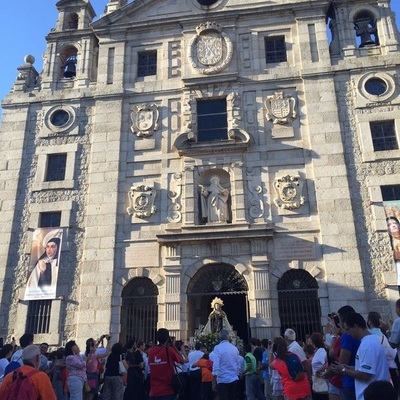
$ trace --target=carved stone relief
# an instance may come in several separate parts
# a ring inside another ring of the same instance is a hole
[[[293,209],[298,209],[305,201],[305,197],[301,195],[304,183],[302,179],[298,176],[293,176],[287,175],[279,178],[276,178],[273,185],[277,196],[274,200],[275,205],[280,208],[292,210]]]
[[[158,130],[159,126],[158,122],[159,118],[159,114],[158,105],[151,103],[153,104],[142,104],[133,106],[131,114],[131,123],[132,121],[131,129],[133,133],[140,137],[148,137],[154,134]]]
[[[225,69],[232,60],[233,50],[232,42],[226,34],[221,32],[221,28],[220,25],[214,22],[204,22],[197,26],[196,29],[197,35],[193,37],[189,44],[189,61],[192,66],[202,74],[206,75],[215,74]]]
[[[285,95],[283,91],[279,92],[276,92],[272,95],[267,97],[265,104],[267,111],[266,117],[268,121],[271,121],[275,124],[289,125],[296,117],[295,103],[295,98],[289,95]]]
[[[168,198],[171,200],[168,209],[168,216],[167,218],[169,222],[174,223],[180,222],[182,218],[181,206],[180,201],[181,201],[182,185],[182,173],[177,173],[172,176],[170,185],[171,188],[168,193]]]
[[[247,184],[249,192],[251,195],[249,199],[249,203],[250,207],[249,209],[249,213],[252,218],[261,218],[264,214],[263,190],[262,186],[261,186],[260,182],[256,182],[255,178],[255,174],[253,168],[248,168],[246,174],[247,172]]]
[[[153,187],[145,185],[140,185],[136,186],[132,185],[128,194],[130,203],[130,207],[127,208],[127,212],[128,214],[138,218],[147,218],[156,213],[156,207],[154,203],[156,195],[156,191]]]

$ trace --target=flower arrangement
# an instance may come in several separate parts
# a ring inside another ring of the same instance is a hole
[[[196,339],[196,342],[199,342],[201,345],[206,347],[209,353],[213,350],[214,346],[218,344],[219,342],[218,333],[210,333],[208,334],[203,334],[199,335]]]

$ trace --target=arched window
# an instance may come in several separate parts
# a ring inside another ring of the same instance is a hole
[[[76,77],[77,71],[77,64],[78,60],[77,55],[78,51],[77,50],[74,46],[69,46],[65,48],[64,48],[62,52],[60,53],[61,65],[61,78],[72,78]]]
[[[140,277],[131,280],[122,291],[121,326],[121,332],[120,341],[125,344],[128,340],[132,338],[156,341],[156,335],[158,315],[158,309],[157,302],[158,290],[156,285],[148,278]]]
[[[277,284],[279,313],[281,322],[281,335],[288,328],[295,330],[297,337],[301,340],[305,340],[306,335],[310,335],[314,332],[321,332],[321,313],[320,304],[318,296],[318,283],[306,270],[290,270],[283,274]]]
[[[356,34],[357,45],[361,48],[367,46],[371,46],[378,45],[379,43],[376,24],[376,19],[374,15],[367,11],[361,11],[355,15],[353,23]]]
[[[78,24],[79,18],[77,14],[76,13],[72,13],[68,15],[65,21],[65,29],[76,29],[78,28]]]

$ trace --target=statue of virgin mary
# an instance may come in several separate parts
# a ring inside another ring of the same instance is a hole
[[[223,329],[228,330],[231,337],[235,336],[233,329],[228,320],[226,314],[222,309],[223,303],[222,299],[215,297],[211,303],[212,310],[208,317],[208,322],[204,327],[201,333],[202,334],[218,333]]]

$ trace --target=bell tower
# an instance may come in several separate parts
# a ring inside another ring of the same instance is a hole
[[[127,0],[109,0],[109,1],[106,7],[106,14],[108,14],[126,5],[127,4]]]
[[[96,14],[89,0],[60,0],[56,5],[59,13],[55,28],[50,33],[47,37],[47,48],[44,55],[42,78],[42,87],[46,89],[52,88],[53,90],[58,88],[82,86],[88,85],[91,81],[95,81],[97,76],[98,42],[90,27],[92,21]]]
[[[357,57],[374,54],[379,55],[384,55],[399,51],[399,41],[398,32],[396,27],[394,14],[390,7],[390,0],[379,1],[375,0],[359,0],[350,2],[345,0],[333,0],[327,17],[332,39],[330,45],[330,53],[333,58],[340,58]]]

